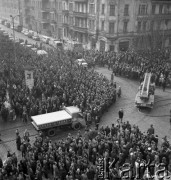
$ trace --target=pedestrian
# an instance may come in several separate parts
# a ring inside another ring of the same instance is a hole
[[[121,120],[121,124],[123,119],[124,113],[124,112],[122,108],[121,108],[118,113],[119,117],[119,119]]]
[[[1,138],[1,132],[0,135],[0,143],[2,141]]]
[[[114,82],[114,73],[112,71],[111,78],[111,84],[115,83]]]
[[[162,88],[164,93],[166,86],[166,80],[164,79],[162,83]]]
[[[97,115],[95,118],[95,122],[96,130],[100,129],[99,128],[99,124],[100,120],[98,119],[100,119]]]
[[[20,151],[21,143],[21,139],[20,135],[17,135],[16,139],[16,143],[17,149],[18,150]]]
[[[118,94],[118,97],[121,97],[121,87],[119,86],[117,94]]]

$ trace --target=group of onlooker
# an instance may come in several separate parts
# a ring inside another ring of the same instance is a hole
[[[109,180],[121,179],[129,175],[133,178],[141,179],[159,175],[163,175],[162,172],[166,174],[171,170],[171,148],[166,136],[161,141],[155,133],[156,132],[152,124],[146,132],[141,132],[137,125],[132,125],[127,121],[122,120],[122,122],[118,119],[117,123],[110,126],[102,127],[98,130],[87,129],[83,132],[78,132],[74,138],[70,133],[66,138],[53,142],[41,132],[36,137],[32,145],[30,141],[29,133],[26,129],[23,136],[16,129],[16,142],[20,139],[21,143],[19,147],[17,143],[17,149],[22,152],[22,159],[18,160],[15,153],[9,152],[7,154],[7,160],[3,163],[0,159],[0,179],[5,180],[9,179],[16,180],[26,180],[24,179],[33,180],[51,179],[58,180],[88,180],[111,179]]]
[[[19,118],[26,122],[29,120],[30,116],[52,112],[62,109],[63,106],[78,106],[85,115],[85,119],[91,121],[96,118],[99,119],[103,113],[105,111],[116,101],[116,86],[112,83],[104,76],[96,72],[92,69],[89,70],[75,63],[76,58],[81,54],[75,54],[70,51],[64,52],[56,51],[58,52],[50,51],[48,53],[48,57],[38,56],[26,48],[16,44],[16,61],[10,59],[10,65],[7,56],[7,54],[12,56],[11,52],[6,48],[11,46],[11,42],[7,42],[1,45],[3,50],[1,53],[1,61],[4,69],[1,73],[0,102],[1,115],[4,121],[9,120],[13,121]],[[34,85],[32,89],[28,88],[25,83],[25,78],[24,71],[28,66],[32,68],[34,72]],[[10,103],[6,102],[10,100]]]

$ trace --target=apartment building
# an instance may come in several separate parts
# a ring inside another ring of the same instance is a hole
[[[99,27],[99,34],[97,44],[97,49],[101,50],[102,51],[108,51],[108,50],[112,51],[127,50],[130,45],[132,42],[132,37],[134,36],[135,22],[135,7],[134,9],[135,4],[134,0],[100,0],[99,24],[98,29]]]
[[[139,49],[169,47],[171,46],[171,0],[0,0],[0,18],[11,22],[10,15],[16,16],[15,21],[14,21],[16,25],[20,24],[27,28],[52,37],[81,42],[85,48],[92,49],[92,48],[103,51],[126,51],[128,48],[133,47]],[[20,14],[20,18],[16,15]]]
[[[154,48],[158,48],[169,47],[171,44],[171,1],[169,0],[164,0],[166,1],[160,0],[153,0],[149,1],[137,1],[136,4],[137,9],[136,10],[136,30],[135,28],[136,35],[134,39],[135,40],[134,45],[139,49],[149,48],[148,49]]]
[[[171,1],[169,0],[164,0],[166,1],[160,0],[151,0],[151,37],[154,48],[155,48],[157,44],[159,48],[164,47],[171,47]]]
[[[14,21],[15,26],[19,25],[21,22],[21,17],[17,16],[20,14],[20,1],[18,0],[0,0],[0,18],[1,20],[5,20],[11,23],[12,25],[12,21],[10,16],[11,14],[14,18],[15,16]]]
[[[105,50],[124,51],[131,47],[138,49],[146,49],[146,48],[150,49],[154,48],[171,47],[171,0],[101,0],[100,3],[99,26],[99,35],[97,43],[96,48],[103,51]]]
[[[62,2],[59,0],[23,0],[22,2],[23,22],[23,26],[31,30],[33,30],[39,33],[56,38],[62,38]]]

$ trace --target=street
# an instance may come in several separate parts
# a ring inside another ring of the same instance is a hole
[[[28,44],[36,44],[36,42],[39,46],[41,42],[42,41],[36,41],[30,38],[29,38],[23,34],[16,31],[15,30],[15,35],[16,39],[20,39],[27,40]],[[13,30],[11,28],[7,28],[7,27],[1,24],[0,23],[0,28],[4,29],[9,35],[13,36]],[[47,44],[42,43],[44,44],[42,45],[46,48],[53,48]]]
[[[121,107],[124,111],[124,121],[128,121],[132,124],[137,124],[142,132],[146,132],[150,125],[153,124],[155,129],[155,133],[159,136],[159,139],[164,138],[162,137],[167,136],[171,143],[171,133],[169,121],[169,112],[171,108],[171,98],[169,99],[171,92],[170,88],[163,92],[162,89],[156,88],[155,103],[154,107],[151,111],[145,110],[140,111],[135,107],[134,102],[135,97],[139,84],[137,81],[132,81],[132,80],[120,77],[115,77],[115,79],[117,86],[121,86],[122,91],[122,95],[110,109],[103,116],[100,123],[100,127],[102,126],[111,125],[112,123],[116,124],[118,117],[118,112]],[[14,153],[15,151],[19,159],[21,156],[20,152],[16,150],[15,135],[15,130],[18,128],[21,136],[23,136],[24,130],[27,129],[30,133],[31,138],[29,139],[33,142],[37,133],[37,132],[34,128],[31,123],[25,124],[19,120],[16,122],[10,122],[4,123],[1,119],[1,124],[0,128],[2,140],[0,151],[0,156],[4,160],[6,159],[6,155],[7,149]],[[77,132],[71,131],[61,131],[51,140],[58,140],[62,138],[66,137],[69,132],[74,136]],[[105,75],[109,80],[111,76],[111,72],[106,68],[96,68],[96,71]]]

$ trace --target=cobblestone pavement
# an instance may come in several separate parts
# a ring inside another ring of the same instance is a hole
[[[120,77],[115,77],[115,81],[117,82],[117,86],[121,86],[122,90],[122,97],[118,99],[114,105],[110,108],[108,112],[106,112],[102,118],[100,126],[112,125],[110,124],[115,123],[118,118],[118,112],[120,108],[124,108],[124,121],[130,121],[131,124],[135,124],[139,126],[142,131],[147,131],[148,127],[153,124],[156,131],[160,138],[164,137],[166,134],[171,143],[171,133],[169,121],[169,112],[171,108],[171,90],[166,89],[165,93],[160,88],[156,88],[155,103],[153,110],[149,111],[143,111],[139,112],[137,108],[135,107],[134,102],[135,96],[138,89],[139,83],[136,81],[132,81],[132,80]],[[18,128],[22,137],[25,129],[29,130],[31,137],[31,142],[33,142],[37,133],[37,131],[32,127],[31,123],[25,124],[19,120],[15,122],[11,122],[5,123],[0,119],[0,132],[2,136],[2,143],[0,143],[0,156],[4,161],[6,158],[6,153],[8,149],[12,152],[15,151],[19,159],[21,158],[21,153],[16,150],[15,135],[15,130]],[[76,132],[70,131],[59,131],[57,135],[52,140],[57,140],[65,137],[70,132],[75,136]],[[104,68],[95,68],[98,72],[104,74],[109,80],[112,72]]]

